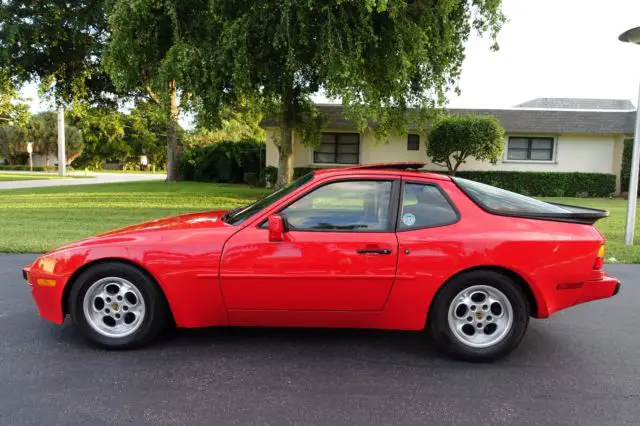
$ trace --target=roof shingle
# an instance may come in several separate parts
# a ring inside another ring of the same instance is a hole
[[[630,100],[622,99],[600,99],[578,98],[538,98],[516,105],[515,108],[529,108],[552,109],[569,109],[592,110],[617,110],[632,111],[636,109]]]
[[[445,112],[452,114],[486,114],[495,116],[508,133],[578,133],[619,134],[632,135],[634,131],[635,117],[635,111],[620,111],[566,110],[524,109],[513,108],[509,109],[449,109]],[[319,109],[328,117],[327,128],[336,129],[355,129],[354,123],[345,119],[341,105],[318,105]],[[260,124],[264,127],[275,127],[279,125],[277,120],[267,119]],[[417,125],[413,123],[408,127],[412,130],[417,130]]]

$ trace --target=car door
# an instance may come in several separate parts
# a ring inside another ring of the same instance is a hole
[[[278,212],[288,221],[289,230],[279,242],[270,242],[265,218],[259,225],[246,227],[231,237],[225,246],[221,262],[220,277],[222,292],[227,308],[231,310],[361,311],[375,311],[383,308],[395,279],[398,242],[393,230],[397,214],[399,181],[392,179],[348,179],[319,184]]]

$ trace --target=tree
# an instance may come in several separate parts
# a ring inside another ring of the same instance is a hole
[[[0,70],[0,127],[10,125],[16,125],[21,126],[25,125],[29,117],[28,106],[19,95],[19,91],[14,82],[7,76],[3,76],[2,70]]]
[[[126,120],[125,114],[119,111],[103,107],[88,108],[84,105],[75,105],[69,112],[71,125],[81,130],[84,142],[84,150],[74,163],[74,167],[84,167],[89,166],[96,169],[100,169],[104,160],[118,159],[124,161],[131,155],[131,148],[124,140]]]
[[[48,111],[34,115],[29,121],[27,134],[28,140],[33,142],[33,152],[44,157],[45,166],[49,166],[50,155],[57,153],[57,113],[52,111]],[[82,133],[76,128],[69,125],[65,125],[65,149],[67,160],[71,161],[81,154],[83,147]]]
[[[505,18],[500,10],[501,0],[453,0],[438,2],[395,0],[375,0],[328,2],[308,2],[285,0],[242,1],[210,1],[210,8],[202,9],[211,22],[220,22],[224,30],[212,34],[206,30],[189,40],[195,50],[198,63],[207,65],[207,72],[195,77],[192,84],[200,88],[193,92],[203,99],[214,98],[226,76],[233,75],[234,80],[230,90],[239,92],[259,102],[270,115],[278,117],[280,123],[278,184],[283,185],[292,179],[292,131],[301,135],[304,144],[313,146],[319,143],[319,133],[324,121],[310,97],[322,88],[328,97],[342,100],[346,117],[354,121],[361,132],[373,122],[377,133],[382,140],[391,132],[405,132],[409,120],[427,121],[435,107],[445,104],[447,91],[454,86],[460,74],[464,53],[464,44],[473,28],[479,33],[488,32],[494,40]],[[202,102],[201,108],[210,109],[208,102]]]
[[[21,82],[39,81],[45,90],[58,104],[65,104],[77,99],[84,99],[94,103],[113,103],[114,86],[108,76],[101,67],[102,50],[108,35],[106,29],[105,0],[51,0],[45,1],[3,0],[0,4],[0,69]]]
[[[154,0],[115,0],[113,7],[109,11],[109,20],[111,36],[105,55],[105,66],[118,86],[125,90],[144,92],[161,107],[167,118],[167,181],[178,180],[179,147],[177,134],[179,109],[178,98],[181,93],[183,106],[188,104],[189,97],[187,89],[191,73],[208,72],[200,65],[192,69],[194,62],[189,46],[183,41],[194,32],[204,31],[207,24],[214,28],[215,22],[207,23],[201,19],[207,8],[207,0],[196,0],[188,2],[173,0],[160,1]]]
[[[445,116],[438,119],[428,133],[427,155],[434,163],[446,166],[450,175],[454,175],[461,164],[465,163],[467,158],[471,157],[477,160],[496,162],[502,157],[504,148],[504,130],[496,118],[489,115],[483,116],[470,114],[462,116]]]
[[[26,159],[28,159],[27,147],[26,143],[27,139],[27,132],[25,128],[12,125],[0,126],[0,156],[9,164],[24,164]]]

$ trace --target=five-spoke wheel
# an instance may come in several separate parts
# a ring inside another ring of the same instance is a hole
[[[429,329],[438,346],[455,357],[473,361],[489,361],[502,357],[514,349],[520,341],[528,325],[530,308],[519,283],[515,282],[509,277],[498,272],[486,270],[478,270],[458,275],[444,285],[433,300],[429,316]]]
[[[480,348],[492,346],[504,339],[512,325],[513,317],[513,310],[511,304],[506,296],[496,288],[485,285],[477,285],[467,288],[460,292],[454,299],[449,308],[448,322],[454,336],[463,343],[472,347]]]
[[[159,334],[168,325],[169,313],[167,303],[157,284],[142,270],[130,264],[116,261],[99,263],[82,272],[72,283],[69,299],[69,312],[75,324],[88,339],[101,346],[109,348],[129,348],[147,343]]]
[[[138,288],[126,279],[118,277],[106,277],[98,280],[91,285],[85,294],[83,305],[84,314],[89,324],[95,331],[107,337],[115,338],[127,336],[135,332],[140,326],[145,315],[145,305],[144,300]]]

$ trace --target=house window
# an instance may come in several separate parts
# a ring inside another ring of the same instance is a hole
[[[411,151],[415,151],[419,150],[419,148],[420,136],[416,134],[410,134],[408,135],[407,144],[407,150]]]
[[[313,162],[317,164],[359,164],[359,153],[360,135],[356,133],[322,133],[321,138],[321,143],[314,151]]]
[[[553,160],[554,139],[550,137],[537,137],[533,138],[519,137],[509,137],[508,141],[507,158],[509,160],[549,161]]]

